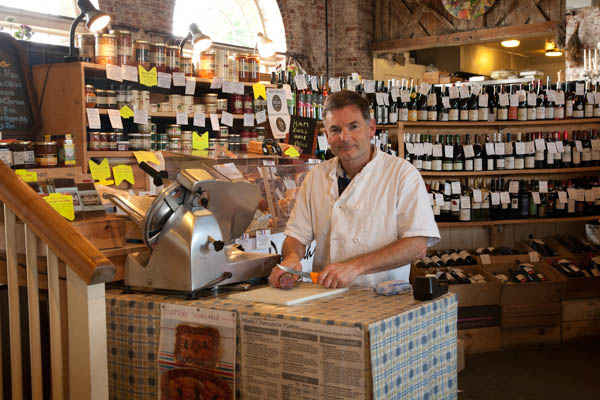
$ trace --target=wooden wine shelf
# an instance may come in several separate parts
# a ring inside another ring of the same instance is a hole
[[[479,121],[475,122],[461,121],[450,121],[444,122],[434,121],[436,122],[421,121],[411,122],[413,121],[403,122],[399,122],[401,125],[413,127],[455,127],[462,128],[480,126],[534,126],[557,125],[568,125],[584,123],[585,124],[590,124],[595,123],[600,124],[600,118],[584,118],[582,119],[545,120],[533,121],[497,121],[493,122]]]
[[[483,171],[420,171],[422,176],[439,177],[460,177],[483,176],[500,176],[521,175],[570,174],[576,174],[594,172],[600,172],[600,167],[596,166],[594,167],[570,168],[544,169],[505,170]]]
[[[376,129],[394,129],[398,127],[398,125],[396,124],[388,124],[386,125],[376,125]]]
[[[458,222],[437,222],[438,228],[461,227],[486,226],[499,225],[526,224],[547,223],[574,222],[600,220],[600,214],[595,216],[589,216],[565,218],[548,218],[526,219],[499,220],[489,221]]]

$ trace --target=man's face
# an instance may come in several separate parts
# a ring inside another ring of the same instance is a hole
[[[371,119],[368,123],[356,105],[349,106],[328,112],[324,122],[331,151],[343,162],[369,162],[371,149],[370,142],[375,132],[375,121]]]

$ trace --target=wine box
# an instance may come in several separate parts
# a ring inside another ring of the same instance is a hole
[[[563,300],[562,304],[563,308],[563,313],[562,336],[564,342],[594,337],[596,338],[600,336],[600,297],[582,299],[573,299]]]
[[[566,258],[580,268],[590,266],[592,262],[590,256],[573,256],[569,257],[560,257],[544,258],[544,263],[549,270],[556,276],[556,279],[564,284],[564,288],[563,299],[582,299],[596,297],[600,297],[600,277],[581,277],[569,278],[557,271],[552,266],[553,263],[563,258]]]
[[[501,328],[501,341],[502,349],[509,349],[517,347],[539,347],[559,345],[561,341],[561,325],[559,325],[536,327],[514,328]]]
[[[488,327],[486,328],[482,328],[459,330],[457,332],[458,339],[464,342],[464,350],[465,354],[473,354],[499,351],[501,348],[501,327]]]
[[[515,305],[505,305],[501,306],[501,310],[500,327],[505,328],[543,327],[560,325],[562,318],[562,306],[559,301],[554,303],[529,304]]]

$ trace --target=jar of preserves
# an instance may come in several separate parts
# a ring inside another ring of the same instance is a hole
[[[255,128],[256,136],[256,140],[262,142],[265,140],[265,128],[263,127],[257,127]]]
[[[243,152],[247,152],[249,142],[251,137],[250,133],[251,132],[246,129],[245,129],[241,131],[240,136],[241,140],[240,141],[240,151]]]
[[[258,54],[251,54],[253,55],[248,55],[247,59],[248,75],[247,73],[248,82],[259,82],[260,78],[260,74],[259,71],[260,67],[259,62],[259,58]]]
[[[232,94],[230,98],[231,98],[231,112],[234,114],[243,114],[244,112],[244,107],[243,96],[239,94]]]
[[[100,34],[96,33],[95,36],[95,62],[98,64],[108,64],[117,65],[117,40],[115,35],[107,34]]]
[[[106,90],[101,89],[97,89],[95,90],[96,94],[96,108],[102,109],[106,109],[107,107],[107,95]]]
[[[132,32],[126,30],[119,30],[110,32],[116,35],[117,41],[117,53],[118,65],[135,65],[133,54]]]
[[[243,113],[252,113],[253,111],[253,100],[252,96],[249,91],[246,91],[243,97]]]
[[[257,98],[259,99],[254,99],[254,112],[256,113],[267,110],[267,104],[266,100],[261,97]]]
[[[241,138],[239,134],[231,134],[229,137],[229,150],[233,152],[238,152],[240,151],[241,143]]]
[[[95,39],[93,34],[79,34],[78,37],[79,57],[86,59],[87,62],[95,62]]]
[[[142,40],[136,40],[134,43],[135,60],[135,64],[143,67],[144,69],[149,70],[151,65],[150,51],[150,47],[149,42]]]
[[[225,138],[229,137],[229,128],[226,126],[220,126],[219,137],[220,138]]]
[[[111,109],[117,109],[117,103],[118,105],[117,98],[117,91],[115,90],[108,90],[104,93],[106,93],[106,107],[104,108]]]
[[[177,137],[170,137],[169,140],[169,149],[172,150],[181,150],[181,139]]]
[[[217,112],[217,104],[206,104],[205,106],[205,110],[206,114],[216,114]]]
[[[215,69],[215,52],[211,50],[212,51],[205,51],[200,54],[199,68],[197,68],[198,77],[207,79],[211,79],[214,77]]]
[[[182,131],[181,134],[181,140],[184,141],[192,141],[193,139],[193,132],[191,131]]]
[[[209,138],[209,144],[207,149],[210,150],[215,150],[218,143],[217,139],[215,138]]]
[[[193,76],[193,67],[192,58],[190,57],[181,56],[180,59],[180,72],[184,72],[185,76],[189,77]]]
[[[227,50],[217,49],[215,51],[215,68],[214,77],[222,77],[227,81],[229,76],[228,51]]]
[[[139,94],[139,99],[138,104],[140,109],[147,111],[149,111],[150,107],[150,91],[146,90],[142,90]]]
[[[227,66],[228,76],[224,78],[226,79],[235,82],[239,80],[238,67],[236,58],[237,56],[236,54],[232,52],[228,52],[227,62]]]
[[[93,85],[85,85],[86,97],[86,108],[95,108],[97,100],[96,99],[96,93]]]
[[[171,73],[174,72],[180,72],[180,56],[179,47],[176,45],[168,45],[167,48],[167,72]]]
[[[88,146],[88,150],[93,151],[99,151],[101,146],[100,141],[100,133],[95,131],[90,131],[89,133]]]
[[[224,111],[228,111],[228,100],[224,98],[222,99],[217,99],[217,112],[220,113]]]
[[[139,135],[141,136],[140,140],[140,144],[142,148],[140,149],[145,150],[151,150],[151,144],[152,142],[150,133],[144,133]]]
[[[217,140],[217,144],[222,147],[228,150],[229,148],[229,143],[228,138],[220,138]]]
[[[176,136],[180,137],[182,133],[181,130],[181,126],[176,124],[168,124],[166,130],[167,135],[170,136]]]
[[[108,151],[109,149],[109,143],[108,145],[109,139],[109,133],[107,132],[101,132],[100,134],[99,132],[100,138],[100,149],[98,150],[104,151]]]
[[[248,80],[248,61],[246,55],[242,53],[238,53],[236,57],[237,68],[238,74],[238,80],[241,82],[247,82]]]
[[[106,135],[106,150],[111,151],[116,151],[117,149],[117,142],[118,137],[117,133],[113,132],[107,132]]]
[[[181,149],[184,150],[192,150],[193,148],[193,143],[192,141],[188,141],[182,140],[181,143]]]
[[[117,150],[120,151],[128,151],[129,149],[129,142],[127,141],[121,141],[117,142]]]
[[[58,166],[58,162],[57,141],[43,141],[41,142],[35,142],[34,145],[35,163],[38,168],[49,168]]]
[[[9,142],[0,142],[0,161],[4,162],[6,165],[12,168],[13,164],[13,157]]]
[[[166,50],[166,45],[163,43],[152,43],[150,47],[150,56],[151,64],[150,68],[156,67],[157,72],[166,72],[167,66]]]
[[[13,157],[13,168],[18,169],[35,168],[35,158],[33,145],[31,141],[16,141],[11,144],[12,151]]]

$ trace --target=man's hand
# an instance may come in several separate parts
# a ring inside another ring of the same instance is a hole
[[[353,263],[348,262],[344,263],[335,263],[327,265],[319,274],[318,283],[327,288],[341,288],[350,286],[355,279],[361,274],[360,269]]]
[[[276,266],[272,270],[269,279],[269,283],[271,287],[281,288],[280,283],[280,277],[287,273]],[[296,262],[292,262],[284,260],[280,265],[298,270],[298,271],[302,271],[302,265]]]

